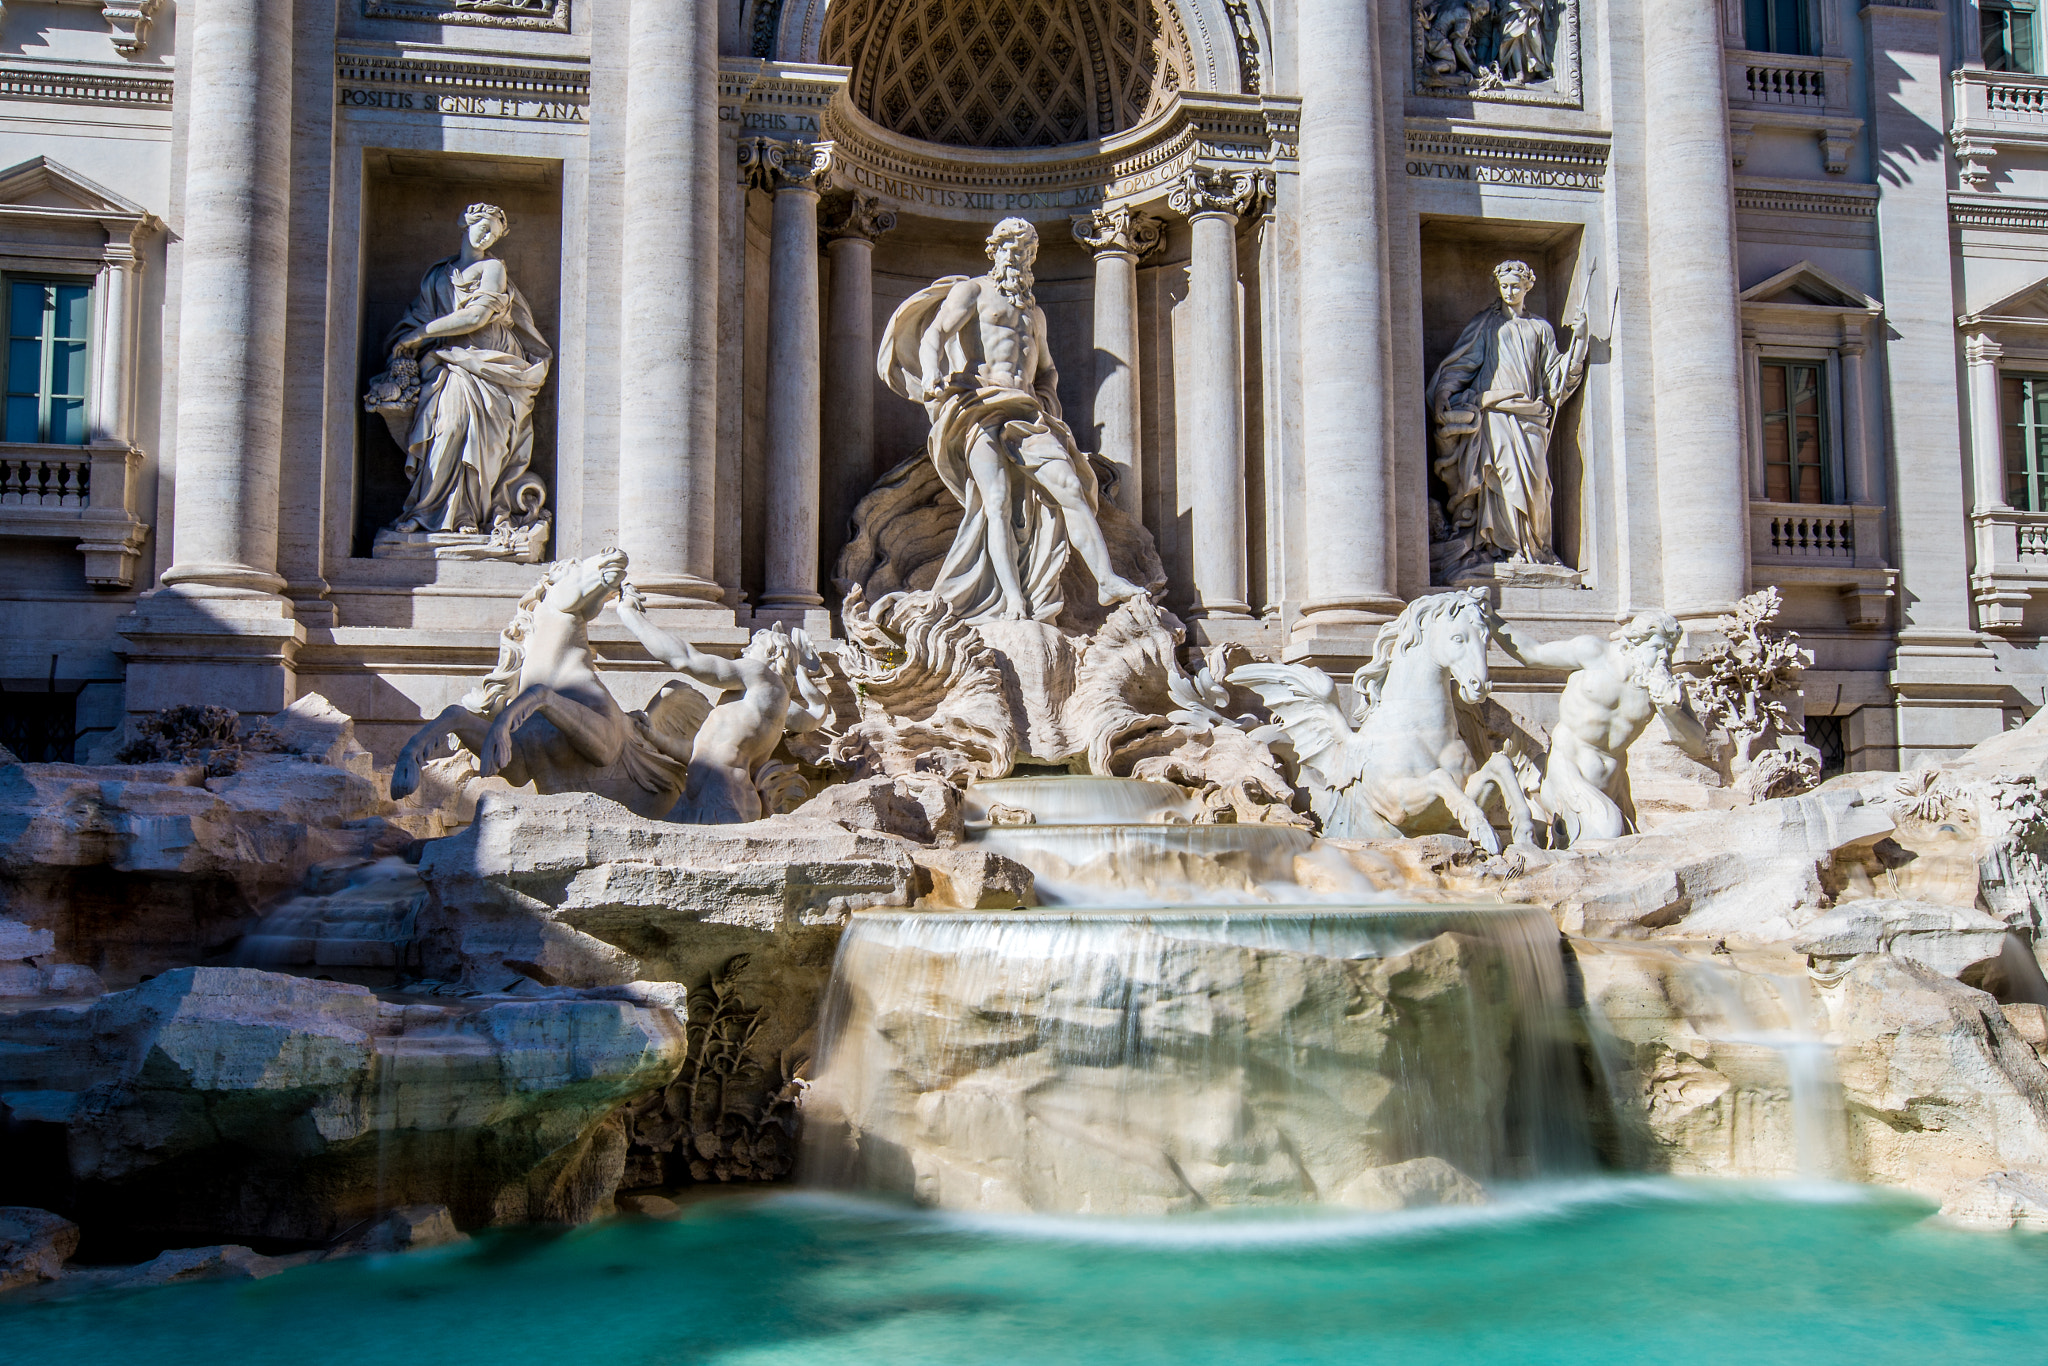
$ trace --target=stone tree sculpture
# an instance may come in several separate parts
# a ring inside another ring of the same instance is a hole
[[[539,562],[549,533],[545,485],[530,469],[534,445],[533,404],[548,375],[553,353],[537,330],[531,310],[492,248],[510,230],[505,212],[493,204],[468,206],[460,251],[428,268],[414,301],[387,339],[388,367],[369,383],[364,409],[381,417],[404,452],[410,487],[400,516],[379,535],[372,553]]]
[[[1571,321],[1572,341],[1561,350],[1550,322],[1527,312],[1526,301],[1537,277],[1525,262],[1503,261],[1493,273],[1501,298],[1470,321],[1430,382],[1427,398],[1435,430],[1433,470],[1445,488],[1444,523],[1433,531],[1432,562],[1439,581],[1452,585],[1474,576],[1577,582],[1569,571],[1543,572],[1559,563],[1553,547],[1553,487],[1548,457],[1556,415],[1582,382],[1590,338],[1582,306]],[[1505,574],[1494,571],[1500,561],[1511,567]]]
[[[1062,583],[1070,549],[1079,556],[1095,582],[1098,601],[1105,606],[1145,595],[1146,589],[1115,572],[1098,517],[1098,489],[1093,469],[1062,418],[1044,314],[1033,294],[1038,231],[1022,218],[999,222],[986,244],[993,269],[982,277],[945,277],[908,298],[889,321],[878,359],[879,374],[893,391],[923,406],[931,423],[927,456],[965,512],[932,591],[967,621],[1054,621],[1064,606]]]

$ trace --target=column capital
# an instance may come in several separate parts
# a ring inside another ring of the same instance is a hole
[[[1192,220],[1211,215],[1227,216],[1240,220],[1254,212],[1272,193],[1267,173],[1218,171],[1195,167],[1184,173],[1169,195],[1169,204],[1174,212]]]
[[[820,206],[820,236],[826,242],[850,238],[871,242],[896,227],[897,217],[893,211],[883,209],[877,197],[853,191],[840,191],[828,196]]]
[[[740,139],[738,150],[739,169],[743,180],[752,187],[770,192],[790,190],[817,194],[823,192],[832,163],[831,148],[827,145],[756,137]]]
[[[1967,360],[1970,365],[1994,365],[2004,354],[2003,346],[1995,337],[1985,332],[1973,332],[1966,335],[1965,350]]]
[[[1162,220],[1133,206],[1123,205],[1098,209],[1072,217],[1073,236],[1098,256],[1121,254],[1140,260],[1156,251],[1163,244],[1165,225]]]

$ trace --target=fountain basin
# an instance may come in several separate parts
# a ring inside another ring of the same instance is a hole
[[[974,833],[973,842],[1028,866],[1036,877],[1041,901],[1056,905],[1065,902],[1141,899],[1149,903],[1198,900],[1218,894],[1273,899],[1290,899],[1268,889],[1295,883],[1295,860],[1315,847],[1308,831],[1277,825],[1207,825],[1077,824],[991,826]]]
[[[1386,1207],[1390,1168],[1427,1158],[1456,1169],[1439,1198],[1477,1181],[1549,1171],[1572,1146],[1570,1104],[1554,1054],[1562,988],[1556,929],[1540,910],[1434,908],[1259,908],[974,913],[858,912],[842,940],[824,1021],[822,1063],[805,1107],[808,1178],[841,1188],[883,1191],[944,1208],[1147,1215],[1219,1206],[1325,1204]]]

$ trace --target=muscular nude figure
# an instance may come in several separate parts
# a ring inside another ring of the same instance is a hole
[[[1510,655],[1528,666],[1572,671],[1562,694],[1541,790],[1542,801],[1566,826],[1568,841],[1618,837],[1633,828],[1633,806],[1628,787],[1627,750],[1641,735],[1653,715],[1661,715],[1680,748],[1697,757],[1705,755],[1707,736],[1670,664],[1683,633],[1675,619],[1663,612],[1645,612],[1607,638],[1585,635],[1545,644],[1521,640],[1504,623],[1495,628],[1495,638]]]
[[[806,733],[828,720],[828,702],[802,663],[809,642],[785,633],[781,626],[757,632],[739,660],[729,660],[700,651],[668,635],[646,617],[641,594],[628,583],[621,588],[618,609],[621,620],[651,654],[671,668],[715,690],[739,696],[718,702],[697,730],[691,750],[686,788],[669,819],[692,824],[738,823],[759,819],[764,814],[755,776],[787,733]],[[802,705],[793,704],[792,694],[801,692]]]
[[[992,269],[983,277],[943,279],[906,301],[890,321],[880,356],[880,373],[895,391],[924,405],[932,426],[928,448],[943,481],[964,507],[963,521],[933,590],[969,620],[1056,618],[1062,608],[1060,581],[1070,545],[1096,580],[1098,601],[1105,606],[1143,595],[1145,590],[1114,572],[1096,512],[1099,494],[1092,470],[1061,415],[1044,314],[1031,292],[1038,241],[1036,228],[1019,218],[1000,222],[987,242]]]

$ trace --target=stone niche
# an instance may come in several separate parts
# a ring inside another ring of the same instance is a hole
[[[547,484],[549,511],[557,509],[556,434],[561,365],[559,341],[562,211],[560,162],[550,160],[372,149],[366,154],[361,230],[362,292],[358,374],[351,406],[356,415],[358,457],[352,555],[368,558],[376,533],[400,514],[408,488],[403,452],[379,417],[363,411],[359,398],[372,378],[386,367],[386,338],[414,298],[427,268],[460,250],[464,211],[471,203],[490,202],[505,210],[512,230],[494,249],[532,309],[537,327],[558,357],[535,403],[533,471]]]
[[[1433,375],[1471,319],[1499,298],[1492,271],[1505,259],[1526,261],[1539,277],[1528,301],[1530,309],[1552,322],[1562,346],[1570,337],[1564,326],[1584,284],[1576,279],[1585,266],[1584,229],[1576,224],[1424,216],[1420,231],[1423,332],[1423,362],[1418,393],[1425,393]],[[1585,455],[1589,439],[1584,385],[1564,406],[1549,451],[1554,494],[1554,547],[1563,563],[1583,570],[1584,506],[1588,480]],[[1603,345],[1612,287],[1610,263],[1601,261],[1587,308],[1596,338],[1589,360],[1588,375],[1605,357]],[[1446,492],[1431,474],[1429,496],[1440,500]],[[1433,445],[1425,454],[1425,463],[1435,455]]]

